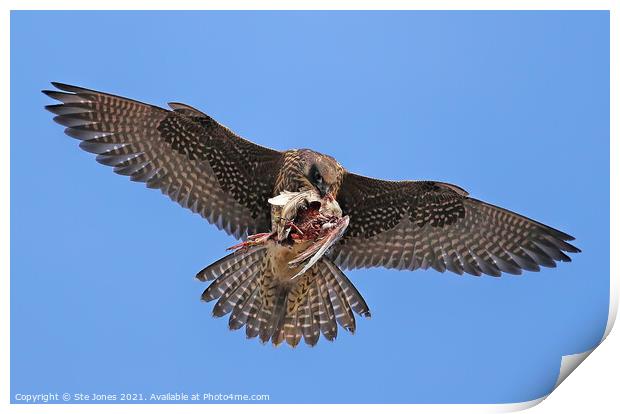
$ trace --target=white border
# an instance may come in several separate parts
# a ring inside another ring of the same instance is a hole
[[[610,137],[610,157],[620,153],[617,139],[618,131],[616,112],[618,105],[618,57],[619,19],[617,2],[610,0],[469,0],[409,0],[357,1],[331,0],[297,1],[269,0],[265,1],[247,0],[228,1],[166,0],[58,0],[54,1],[28,0],[5,0],[0,5],[2,12],[0,19],[2,53],[4,65],[0,65],[0,83],[2,94],[2,105],[0,112],[0,126],[3,130],[0,154],[0,179],[4,190],[1,203],[0,228],[5,229],[0,240],[0,264],[3,270],[1,294],[2,313],[0,321],[2,336],[0,356],[0,366],[4,368],[0,380],[0,406],[4,413],[31,413],[54,412],[62,413],[105,412],[116,410],[146,412],[202,412],[209,409],[202,404],[131,405],[123,404],[99,405],[42,405],[10,404],[10,313],[10,210],[10,139],[10,15],[9,10],[136,10],[145,9],[168,10],[233,10],[237,9],[258,10],[379,10],[383,9],[414,10],[609,10],[611,27],[610,46],[610,89]],[[613,337],[614,346],[603,345],[595,358],[599,366],[588,366],[591,375],[568,381],[571,392],[562,392],[564,386],[554,393],[565,395],[563,400],[551,398],[549,402],[535,409],[547,412],[576,412],[596,406],[601,408],[619,407],[620,398],[611,386],[618,383],[612,377],[617,377],[617,371],[609,371],[620,368],[619,359],[615,351],[618,347],[618,339]],[[253,410],[265,412],[296,410],[301,413],[330,408],[334,410],[344,408],[365,411],[384,409],[394,412],[506,412],[520,410],[535,406],[547,397],[515,404],[479,405],[374,405],[370,406],[334,405],[304,405],[260,404],[251,406]],[[604,337],[610,333],[617,315],[618,301],[618,275],[616,271],[617,259],[613,253],[618,251],[618,221],[612,213],[610,220],[610,247],[611,269],[609,318]],[[564,357],[557,387],[594,349],[580,354]],[[610,212],[617,206],[617,187],[620,170],[615,160],[610,158]],[[220,404],[215,409],[226,412],[235,411],[241,407],[231,404]],[[597,399],[591,402],[585,394],[588,389]]]

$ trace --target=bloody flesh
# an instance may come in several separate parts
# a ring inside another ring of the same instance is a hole
[[[327,216],[321,213],[320,210],[321,204],[318,202],[313,202],[306,208],[300,210],[291,225],[291,230],[290,238],[294,240],[304,241],[320,239],[323,236],[338,222],[339,218],[334,216]]]

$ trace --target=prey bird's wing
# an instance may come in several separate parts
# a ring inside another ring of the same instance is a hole
[[[475,275],[486,274],[498,276],[503,272],[520,274],[522,270],[539,271],[539,266],[556,267],[556,261],[571,261],[564,252],[580,252],[577,248],[566,242],[575,239],[569,235],[545,225],[510,211],[469,197],[463,189],[450,184],[428,181],[385,181],[349,173],[345,176],[337,198],[344,215],[350,215],[349,229],[329,254],[336,264],[349,269],[380,266],[399,269],[433,268],[441,272],[447,270],[460,274],[467,273]]]
[[[83,88],[57,83],[52,83],[59,90],[42,92],[62,103],[46,106],[48,110],[57,115],[54,120],[65,127],[66,134],[81,141],[80,146],[83,150],[97,154],[97,162],[114,167],[114,173],[129,176],[132,181],[145,182],[147,187],[159,189],[173,200],[199,214],[221,229],[238,238],[248,234],[268,231],[270,227],[270,207],[266,200],[271,197],[276,172],[282,157],[280,152],[257,145],[240,137],[205,114],[184,104],[170,103],[172,111],[124,98]]]

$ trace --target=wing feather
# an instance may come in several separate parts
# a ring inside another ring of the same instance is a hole
[[[45,107],[56,115],[54,120],[65,127],[66,134],[81,141],[79,147],[88,152],[97,154],[96,161],[113,168],[115,173],[127,176],[133,181],[145,182],[148,188],[156,188],[176,202],[202,216],[213,224],[238,238],[248,234],[266,231],[270,228],[268,199],[272,194],[276,171],[281,161],[281,153],[252,143],[240,137],[205,114],[187,105],[175,103],[170,104],[172,111],[126,98],[66,84],[52,83],[58,90],[42,92],[62,103]]]
[[[440,272],[450,271],[459,274],[468,273],[474,275],[486,274],[499,277],[502,273],[520,274],[522,270],[538,271],[542,267],[556,267],[556,261],[571,261],[570,257],[563,252],[576,253],[581,251],[567,241],[575,240],[572,236],[508,210],[471,198],[465,190],[451,184],[428,181],[385,181],[352,174],[346,174],[337,198],[344,214],[351,216],[348,231],[329,254],[336,264],[348,269],[380,266],[399,269],[426,269],[430,267]]]

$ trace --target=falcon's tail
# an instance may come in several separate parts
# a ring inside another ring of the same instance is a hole
[[[354,312],[366,317],[370,317],[370,312],[366,303],[355,287],[339,268],[328,259],[324,257],[301,276],[289,282],[283,282],[268,271],[266,250],[263,246],[233,253],[215,262],[198,273],[196,277],[202,281],[213,281],[203,294],[201,299],[208,301],[219,299],[213,309],[213,316],[220,317],[230,313],[229,328],[234,331],[246,325],[246,334],[248,338],[259,337],[262,342],[272,341],[276,346],[285,341],[292,347],[297,346],[303,337],[306,343],[313,346],[317,343],[321,332],[326,339],[333,340],[337,337],[337,324],[353,333],[356,327]]]

